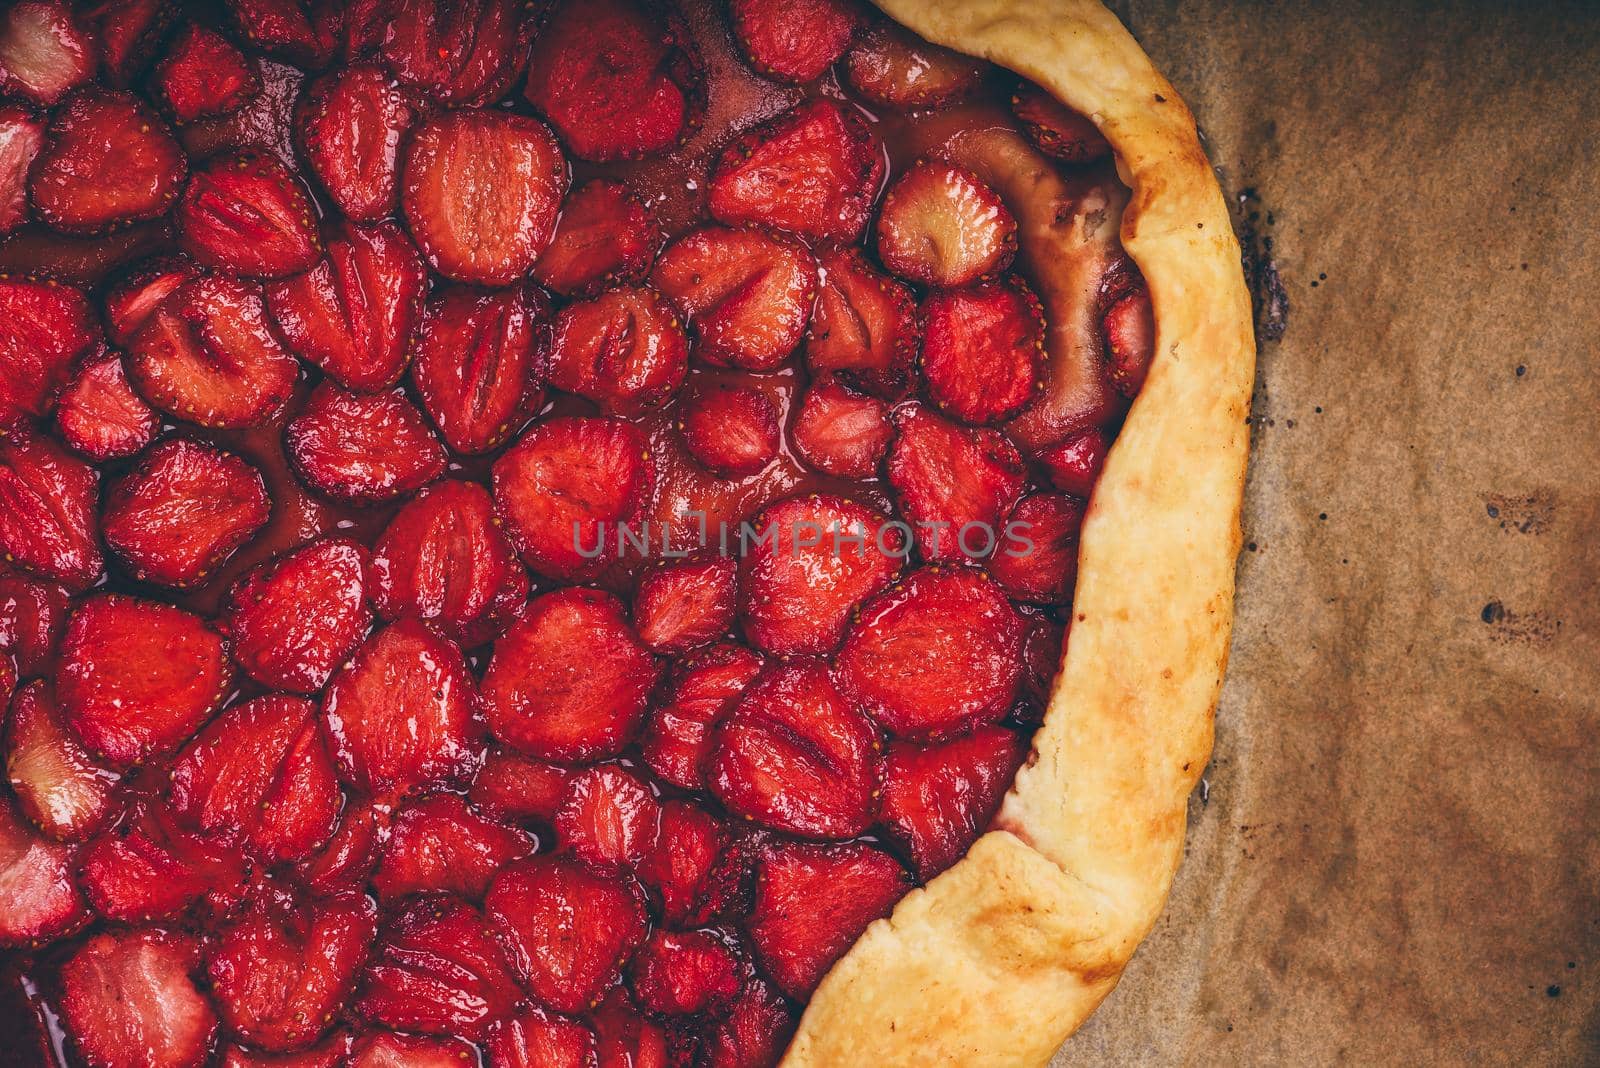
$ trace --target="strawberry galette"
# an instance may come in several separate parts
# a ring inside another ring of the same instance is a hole
[[[14,0],[0,18],[0,746],[0,1028],[20,1062],[132,1068],[497,1065],[606,1068],[1041,1064],[1105,995],[1158,912],[1181,850],[1186,796],[1203,768],[1227,641],[1252,352],[1235,239],[1187,111],[1113,16],[1087,0],[739,0],[227,0]]]

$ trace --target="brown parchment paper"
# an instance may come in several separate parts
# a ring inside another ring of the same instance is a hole
[[[1215,761],[1192,805],[1189,847],[1167,913],[1110,998],[1054,1065],[1600,1064],[1600,430],[1600,4],[1507,4],[1364,0],[1335,4],[1130,0],[1114,6],[1195,110],[1229,194],[1255,190],[1239,220],[1270,245],[1291,308],[1283,340],[1262,344],[1233,655],[1218,718]]]

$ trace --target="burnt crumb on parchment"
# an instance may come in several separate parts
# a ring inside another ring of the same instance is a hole
[[[1564,622],[1543,611],[1518,612],[1508,608],[1499,600],[1492,600],[1484,605],[1480,613],[1481,622],[1490,628],[1489,639],[1499,644],[1544,644],[1554,640]]]
[[[1551,524],[1558,500],[1553,492],[1544,491],[1521,495],[1486,493],[1481,495],[1488,518],[1496,522],[1501,530],[1510,533],[1538,536],[1545,533]]]
[[[1287,328],[1290,309],[1289,298],[1273,256],[1273,237],[1265,231],[1275,224],[1274,214],[1263,207],[1257,191],[1251,186],[1239,191],[1235,199],[1235,227],[1239,237],[1244,275],[1251,292],[1255,318],[1255,326],[1258,342],[1281,340]]]

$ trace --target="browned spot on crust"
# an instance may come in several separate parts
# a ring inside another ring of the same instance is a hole
[[[1481,495],[1489,518],[1497,522],[1501,530],[1509,533],[1539,535],[1545,533],[1553,520],[1558,498],[1553,491],[1545,490],[1523,495],[1515,495],[1496,493],[1486,493]]]

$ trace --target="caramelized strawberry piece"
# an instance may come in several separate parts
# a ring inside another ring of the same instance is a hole
[[[712,472],[727,477],[741,477],[754,474],[765,468],[777,454],[779,433],[777,408],[766,391],[751,385],[719,383],[700,389],[687,398],[680,410],[681,426],[685,445],[692,456]]]
[[[1144,382],[1155,348],[1155,322],[1148,289],[1141,284],[1116,300],[1107,311],[1103,319],[1103,331],[1106,339],[1108,376],[1124,396],[1131,398],[1137,395]]]
[[[326,256],[308,272],[269,285],[266,289],[268,306],[279,329],[294,352],[316,364],[338,383],[352,390],[380,390],[393,385],[404,371],[412,338],[421,317],[428,276],[419,253],[397,225],[388,222],[366,228],[342,223],[328,243]]]
[[[366,553],[359,544],[338,537],[318,541],[261,565],[244,575],[229,591],[225,619],[234,657],[246,674],[269,687],[307,693],[321,689],[337,665],[356,647],[372,622],[372,614],[364,602]]]
[[[1079,535],[1084,516],[1084,506],[1074,497],[1057,493],[1035,493],[1023,498],[1011,512],[999,547],[988,563],[989,574],[1013,597],[1019,600],[1051,604],[1064,604],[1071,601],[1076,578]]]
[[[65,625],[72,595],[58,584],[0,568],[0,650],[9,651],[14,658],[17,671],[24,678],[46,673]]]
[[[501,869],[487,895],[485,913],[503,942],[524,985],[542,1003],[560,1012],[575,1013],[587,1010],[618,977],[627,959],[646,936],[646,919],[643,898],[628,876],[596,873],[571,856],[557,854],[524,858]]]
[[[975,59],[924,41],[887,18],[877,18],[845,55],[845,73],[850,86],[872,103],[901,111],[924,110],[943,106],[967,96],[981,81],[987,66]]]
[[[101,0],[82,7],[76,14],[78,23],[98,41],[107,81],[119,87],[128,86],[150,58],[155,46],[178,11],[178,6],[159,0]]]
[[[866,123],[853,111],[832,100],[820,98],[802,104],[735,140],[720,156],[711,174],[709,209],[716,219],[733,225],[751,223],[777,227],[812,239],[855,241],[863,234],[884,175],[885,165],[880,144]]]
[[[969,172],[943,162],[921,162],[904,173],[887,191],[877,225],[877,251],[884,265],[903,278],[929,286],[961,287],[1006,269],[1016,250],[1016,222],[994,190]]]
[[[0,888],[5,894],[6,907],[0,911],[0,947],[30,947],[42,945],[72,932],[89,918],[82,898],[74,884],[76,848],[46,839],[26,820],[9,797],[0,796]]]
[[[120,356],[107,355],[83,366],[61,395],[56,412],[56,425],[62,439],[75,451],[94,462],[132,456],[149,444],[157,429],[155,412],[130,388]]]
[[[888,449],[892,435],[887,406],[876,398],[856,393],[835,382],[822,382],[811,387],[804,396],[792,430],[795,449],[807,463],[821,471],[838,477],[858,479],[873,478]]]
[[[469,898],[481,898],[494,874],[504,864],[533,852],[537,842],[520,829],[483,817],[454,795],[441,794],[410,804],[396,813],[383,857],[373,879],[373,886],[382,900],[392,901],[413,893],[433,891],[453,892]]]
[[[367,1036],[357,1041],[348,1060],[343,1062],[344,1068],[462,1068],[476,1063],[478,1053],[473,1045],[459,1038],[444,1038],[398,1034],[384,1032]]]
[[[98,472],[45,437],[25,432],[0,438],[0,550],[6,562],[76,590],[87,589],[103,573],[103,558],[97,542],[98,528],[95,510],[99,487]]]
[[[81,858],[80,884],[91,906],[110,921],[134,923],[176,918],[191,906],[202,900],[212,914],[220,915],[234,907],[245,897],[247,864],[242,852],[232,847],[216,844],[177,828],[165,814],[149,806],[134,811],[119,829],[101,834],[84,848]]]
[[[402,205],[410,230],[433,268],[453,280],[491,286],[507,285],[526,275],[549,243],[569,181],[566,163],[550,131],[536,119],[499,110],[447,112],[424,121],[410,140],[403,172]]]
[[[710,556],[705,558],[666,563],[653,569],[642,578],[634,601],[634,619],[641,639],[658,654],[677,655],[706,644],[726,633],[734,620],[737,566],[730,557]]]
[[[258,69],[228,40],[213,30],[195,23],[188,23],[170,45],[155,73],[154,90],[179,125],[237,111],[261,90]]]
[[[325,897],[361,890],[367,886],[378,862],[388,830],[389,806],[353,801],[347,805],[336,830],[326,846],[297,865],[296,872],[313,895]]]
[[[61,967],[61,1018],[78,1051],[92,1064],[105,1068],[199,1068],[206,1060],[218,1022],[212,1007],[191,977],[199,968],[200,948],[196,938],[157,929],[97,934]]]
[[[535,21],[534,10],[521,0],[460,0],[447,4],[432,0],[397,0],[382,43],[382,55],[398,82],[447,106],[484,106],[505,94],[525,63]]]
[[[478,759],[470,743],[476,687],[458,648],[416,620],[401,620],[373,634],[332,681],[323,700],[324,729],[341,778],[357,790],[382,798],[456,784],[470,775]]]
[[[30,213],[28,198],[28,177],[30,168],[44,145],[46,125],[26,108],[14,105],[0,105],[0,237],[5,236],[28,220]]]
[[[682,1016],[717,1010],[725,1006],[739,993],[744,981],[744,964],[728,942],[715,934],[703,931],[678,932],[656,931],[641,947],[633,960],[631,972],[633,989],[645,1010],[666,1015]]]
[[[53,107],[71,89],[89,80],[94,72],[96,61],[94,42],[77,24],[71,5],[60,0],[24,0],[8,7],[0,16],[0,91],[21,96],[38,106]]]
[[[1088,499],[1097,481],[1109,447],[1109,442],[1105,431],[1092,427],[1042,451],[1038,459],[1048,472],[1052,483],[1060,490],[1084,500]]]
[[[286,427],[285,441],[289,457],[309,487],[332,499],[352,504],[378,503],[411,494],[443,473],[446,460],[444,448],[404,392],[398,389],[376,394],[354,394],[325,381],[314,390],[301,412]]]
[[[226,0],[227,6],[239,31],[252,46],[303,68],[316,69],[326,65],[338,44],[340,25],[339,6],[330,0]]]
[[[1024,704],[1019,711],[1026,721],[1037,724],[1042,721],[1044,713],[1050,702],[1052,685],[1061,664],[1066,627],[1041,613],[1030,613],[1023,616],[1026,630],[1024,641],[1024,656],[1025,668],[1022,681],[1021,694]]]
[[[269,279],[286,277],[312,268],[321,249],[310,201],[298,178],[271,156],[244,153],[216,156],[193,173],[174,214],[181,244],[202,264],[242,275]]]
[[[596,178],[573,191],[565,200],[551,243],[535,266],[534,276],[540,283],[565,296],[591,297],[611,285],[635,282],[644,277],[662,243],[662,235],[648,209],[619,182]]]
[[[915,528],[918,548],[928,561],[954,560],[966,556],[983,557],[993,550],[1000,537],[1000,519],[1019,497],[1026,475],[1022,460],[1009,440],[993,430],[960,428],[921,406],[912,403],[896,410],[892,417],[899,434],[888,459],[888,476],[905,514]]]
[[[784,993],[801,1000],[808,998],[831,966],[854,944],[872,921],[887,916],[911,885],[906,873],[891,856],[862,842],[832,845],[774,842],[765,849],[757,861],[755,904],[747,925],[758,959]]]
[[[631,870],[655,846],[661,809],[648,788],[637,778],[619,766],[607,765],[587,769],[573,777],[555,817],[554,826],[563,849],[596,868],[621,868]]]
[[[1093,122],[1083,115],[1069,108],[1032,83],[1022,83],[1010,100],[1013,112],[1039,150],[1050,156],[1068,163],[1084,164],[1103,159],[1111,154],[1110,146]]]
[[[779,655],[828,653],[837,648],[857,607],[896,579],[908,550],[901,528],[862,504],[833,495],[813,495],[789,499],[768,509],[756,522],[757,536],[740,565],[740,608],[746,634],[757,647]]]
[[[965,289],[936,291],[924,299],[921,306],[924,334],[922,365],[932,401],[956,419],[975,424],[995,422],[1019,411],[1042,387],[1041,378],[1045,365],[1043,316],[1036,299],[1020,282],[988,283]]]
[[[596,1041],[594,1033],[584,1024],[536,1009],[530,1009],[504,1023],[490,1039],[488,1046],[491,1063],[497,1068],[592,1068],[596,1063]]]
[[[859,388],[884,398],[897,398],[906,391],[911,368],[920,343],[914,298],[907,287],[870,267],[855,247],[825,251],[820,258],[822,282],[806,341],[806,359],[814,375],[838,374]]]
[[[533,821],[547,828],[553,825],[555,815],[575,773],[570,769],[535,759],[505,748],[491,748],[468,795],[469,800],[480,811],[492,819],[521,823]]]
[[[725,644],[712,647],[685,664],[673,680],[659,709],[651,717],[642,741],[642,757],[659,777],[685,790],[705,790],[703,770],[711,748],[711,731],[764,668],[761,657],[740,646]]]
[[[732,28],[746,57],[758,72],[781,81],[800,83],[816,80],[845,52],[858,25],[858,12],[849,0],[735,0],[729,7]]]
[[[509,535],[532,570],[555,579],[568,581],[595,576],[619,556],[620,527],[633,519],[650,495],[655,474],[645,438],[635,426],[617,419],[561,417],[540,422],[496,461],[493,468],[493,495]]]
[[[290,1053],[273,1053],[247,1049],[230,1045],[224,1049],[219,1063],[221,1068],[342,1068],[347,1064],[352,1045],[351,1035],[336,1033],[313,1047]]]
[[[670,1068],[693,1063],[692,1035],[675,1030],[669,1031],[642,1015],[623,987],[616,987],[590,1016],[596,1033],[600,1068]]]
[[[654,288],[639,287],[612,289],[592,299],[570,304],[556,317],[550,349],[550,383],[556,387],[594,400],[608,414],[632,416],[666,404],[682,383],[687,372],[689,344],[682,325],[671,307]]]
[[[664,921],[671,925],[685,924],[704,918],[700,914],[711,892],[714,874],[728,846],[728,837],[719,821],[704,809],[690,801],[672,800],[661,805],[659,832],[652,847],[639,864],[637,870],[638,877],[659,895]]]
[[[48,685],[40,680],[23,687],[12,699],[5,735],[5,771],[21,812],[48,836],[57,840],[80,841],[97,833],[119,810],[114,792],[121,777],[88,754],[63,727]],[[0,653],[0,675],[9,669],[9,661]]]
[[[69,381],[75,361],[97,344],[98,332],[89,303],[80,289],[50,283],[0,277],[0,436],[48,412],[59,390]]]
[[[796,1016],[784,1000],[771,986],[761,979],[751,979],[727,1013],[727,1018],[716,1025],[706,1038],[704,1054],[708,1068],[766,1068],[779,1060],[796,1027]]]
[[[399,203],[398,185],[400,148],[417,116],[414,107],[377,66],[362,64],[329,73],[309,84],[295,114],[297,130],[307,163],[336,206],[351,220],[373,222],[393,214]]]
[[[597,590],[570,588],[538,597],[495,645],[493,657],[483,681],[481,709],[495,737],[536,757],[563,762],[590,761],[616,755],[637,733],[660,668],[626,619],[624,607],[614,596]]]
[[[112,343],[125,349],[158,306],[187,282],[199,275],[199,268],[184,256],[169,256],[144,262],[119,279],[106,296],[104,304],[107,327]]]
[[[890,833],[907,850],[919,878],[927,882],[960,859],[991,821],[1023,758],[1026,749],[1017,736],[1004,728],[981,726],[966,736],[928,746],[899,740],[889,747],[883,787],[882,818]]]

